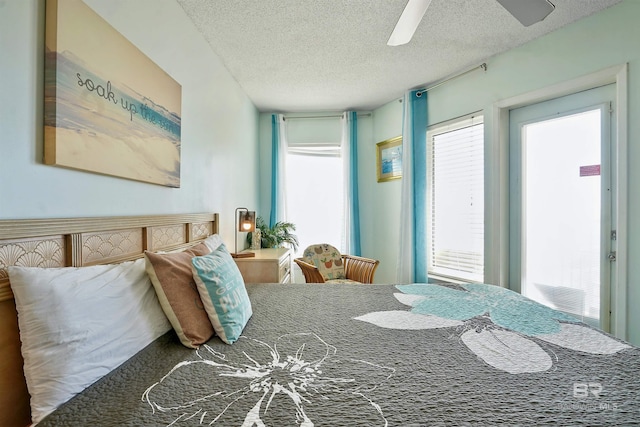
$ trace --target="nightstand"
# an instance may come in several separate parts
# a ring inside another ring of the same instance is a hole
[[[255,253],[255,257],[239,258],[234,259],[243,277],[245,283],[292,283],[292,261],[291,250],[287,248],[266,248],[268,249],[250,250],[246,251]]]

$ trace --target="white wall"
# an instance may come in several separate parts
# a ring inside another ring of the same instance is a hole
[[[84,0],[87,4],[151,59],[182,85],[181,187],[177,189],[56,167],[42,164],[42,132],[44,25],[44,1],[34,0],[0,0],[0,163],[0,219],[214,212],[220,213],[221,233],[226,243],[233,244],[235,207],[257,205],[258,129],[258,112],[174,0]]]
[[[477,71],[443,85],[429,92],[428,104],[429,124],[434,124],[480,110],[484,110],[486,135],[492,135],[492,105],[502,100],[564,82],[616,65],[629,62],[628,160],[629,169],[628,184],[628,256],[627,311],[628,339],[636,345],[640,344],[640,311],[634,308],[640,304],[640,265],[637,261],[640,257],[640,194],[637,189],[640,182],[640,170],[632,166],[640,162],[640,121],[636,120],[640,115],[640,53],[637,42],[640,38],[640,27],[636,24],[640,16],[640,1],[627,0],[622,3],[487,61],[488,72]],[[382,223],[395,223],[399,217],[399,183],[378,186],[380,191],[370,209],[375,216],[371,219],[378,229]],[[374,140],[383,140],[401,133],[402,104],[393,101],[374,112]],[[391,229],[385,243],[392,247],[375,249],[381,254],[381,266],[395,262],[397,230]],[[393,191],[387,191],[387,185],[394,186]],[[493,144],[489,137],[486,144]]]

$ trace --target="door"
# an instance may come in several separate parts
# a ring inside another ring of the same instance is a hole
[[[615,97],[615,85],[609,85],[587,91],[512,110],[510,114],[510,281],[511,288],[530,298],[608,331],[610,315],[611,264],[615,259],[613,241],[615,233],[612,221],[615,203],[612,199],[611,183],[612,169],[611,154],[613,101]]]

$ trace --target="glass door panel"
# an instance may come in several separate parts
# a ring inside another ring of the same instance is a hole
[[[601,164],[601,115],[600,108],[580,113],[524,125],[522,129],[523,153],[523,224],[522,293],[528,297],[592,323],[599,324],[600,308]]]

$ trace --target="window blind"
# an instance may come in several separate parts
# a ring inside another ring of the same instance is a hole
[[[430,252],[429,267],[429,275],[449,277],[464,281],[479,282],[484,281],[484,128],[482,117],[471,117],[432,129],[427,133],[428,143],[428,157],[430,176],[428,200],[428,227]]]
[[[300,143],[296,144],[292,143],[288,143],[288,153],[292,155],[300,155],[324,157],[341,157],[341,146],[339,142],[337,143]]]

